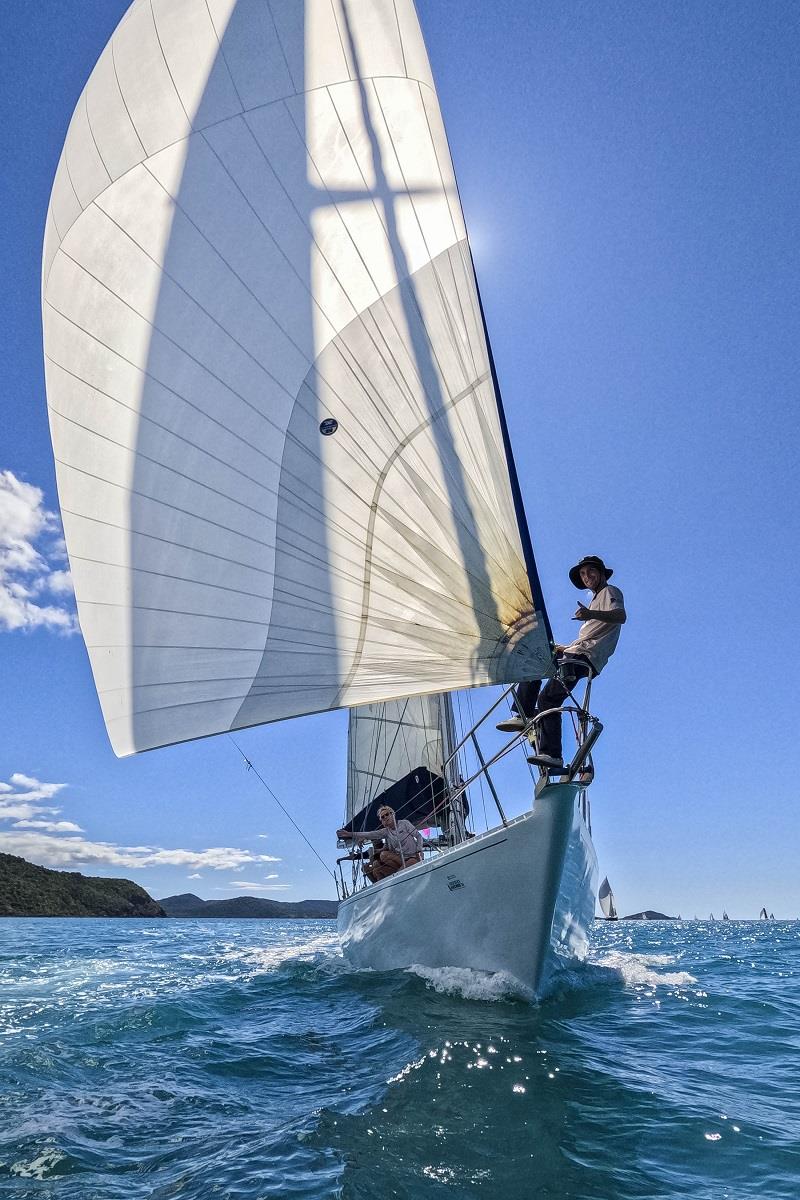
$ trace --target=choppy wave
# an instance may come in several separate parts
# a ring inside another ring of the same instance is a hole
[[[416,963],[407,968],[409,972],[424,980],[429,988],[443,995],[459,996],[465,999],[492,1002],[496,1002],[515,997],[531,1000],[533,996],[525,990],[518,981],[504,972],[483,972],[468,968],[431,968]]]
[[[162,921],[5,921],[0,924],[0,1195],[78,1200],[235,1200],[275,1196],[329,1198],[502,1196],[506,1200],[550,1196],[587,1200],[663,1200],[670,1197],[795,1200],[799,1175],[800,1109],[797,1087],[799,927],[785,923],[598,927],[589,961],[559,977],[549,999],[531,1006],[508,978],[463,970],[353,971],[343,960],[330,922]]]

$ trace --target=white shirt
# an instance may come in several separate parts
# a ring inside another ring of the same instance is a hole
[[[589,658],[596,673],[601,671],[616,648],[620,636],[621,624],[611,623],[594,619],[588,619],[581,626],[575,640],[563,649],[566,654],[581,654]],[[586,607],[591,611],[602,611],[624,610],[624,598],[621,590],[607,583],[592,599]]]
[[[376,830],[364,831],[355,836],[360,841],[381,838],[385,841],[387,849],[398,852],[404,860],[416,856],[421,852],[422,840],[412,823],[404,819],[400,819],[396,824],[395,828],[383,827]]]

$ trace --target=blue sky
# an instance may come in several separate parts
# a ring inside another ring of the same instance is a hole
[[[763,903],[781,917],[800,916],[798,785],[795,772],[798,654],[794,556],[799,540],[797,407],[800,364],[798,240],[800,9],[782,2],[507,2],[420,0],[419,8],[451,142],[538,563],[556,640],[568,641],[576,597],[565,570],[584,553],[599,553],[614,567],[630,613],[617,654],[596,686],[595,705],[605,724],[591,799],[601,874],[609,873],[623,912],[649,907],[690,915],[755,916]],[[191,890],[210,898],[245,892],[286,899],[334,895],[332,881],[224,737],[117,761],[105,734],[83,644],[72,628],[44,396],[39,299],[41,240],[52,177],[73,107],[88,74],[127,4],[122,0],[43,0],[0,10],[4,187],[2,366],[3,432],[0,438],[0,847],[52,866],[133,877],[156,896]],[[329,863],[343,806],[345,716],[330,714],[241,733],[237,739]],[[507,798],[512,812],[529,802],[522,776]]]

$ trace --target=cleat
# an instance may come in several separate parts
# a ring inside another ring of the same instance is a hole
[[[526,727],[527,722],[522,717],[517,717],[498,723],[496,727],[498,731],[508,733],[518,733],[523,731]]]

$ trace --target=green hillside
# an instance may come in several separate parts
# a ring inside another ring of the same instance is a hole
[[[142,888],[129,880],[121,879],[88,877],[78,873],[53,870],[34,865],[19,857],[0,853],[0,916],[23,917],[36,916],[85,917],[162,917],[166,915],[160,905]]]
[[[257,897],[243,896],[221,900],[205,901],[193,894],[189,893],[164,898],[158,901],[168,917],[278,918],[332,919],[336,917],[339,901],[323,900],[306,900],[298,902],[280,902]]]

